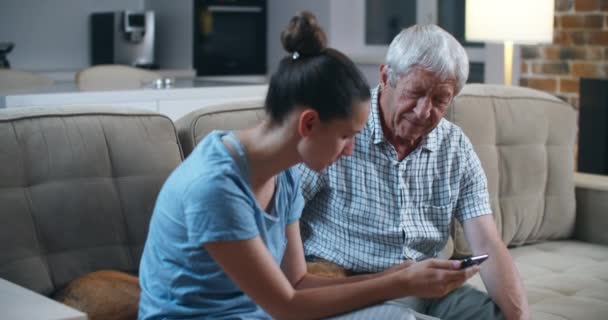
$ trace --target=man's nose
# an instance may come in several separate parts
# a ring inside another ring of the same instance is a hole
[[[432,100],[428,97],[423,97],[418,100],[416,107],[415,106],[414,111],[418,119],[426,119],[430,116],[430,112],[432,108]]]

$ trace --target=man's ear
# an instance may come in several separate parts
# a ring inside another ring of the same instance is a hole
[[[320,119],[317,111],[310,109],[306,109],[299,115],[298,126],[298,131],[301,137],[306,137],[312,135],[313,127],[318,124]]]
[[[389,67],[387,65],[383,64],[381,64],[379,68],[380,74],[380,81],[382,88],[385,88],[388,84],[389,86],[388,79],[388,71]]]

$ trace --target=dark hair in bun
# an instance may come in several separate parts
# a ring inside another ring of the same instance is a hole
[[[281,35],[281,40],[284,48],[290,54],[282,59],[276,72],[272,75],[266,99],[266,111],[270,116],[272,121],[280,123],[297,106],[304,106],[309,107],[317,111],[322,121],[350,117],[355,103],[362,102],[370,99],[369,87],[365,79],[351,60],[339,51],[327,47],[327,38],[325,32],[318,24],[316,18],[312,13],[304,11],[293,17]]]
[[[301,55],[307,56],[319,54],[327,45],[327,38],[325,33],[322,28],[318,25],[316,18],[312,13],[305,11],[296,16],[294,16],[289,23],[286,29],[281,32],[281,40],[283,47],[287,52],[292,53],[297,52]]]

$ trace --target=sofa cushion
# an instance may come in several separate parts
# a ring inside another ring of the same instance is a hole
[[[208,107],[194,111],[177,120],[176,125],[178,129],[180,141],[184,151],[185,156],[189,155],[198,142],[202,140],[208,133],[214,130],[238,130],[253,127],[262,121],[265,113],[264,108],[264,100],[254,100],[223,104]]]
[[[574,108],[553,96],[539,91],[527,88],[468,84],[455,99],[446,116],[451,121],[462,128],[473,144],[488,178],[491,205],[498,228],[505,243],[512,246],[552,239],[562,239],[570,237],[573,231],[575,214],[574,173],[574,146],[576,134],[576,113]],[[461,227],[457,223],[454,229],[455,255],[465,255],[470,252],[463,236]]]
[[[136,272],[146,236],[149,221],[157,194],[166,177],[181,161],[182,157],[174,126],[170,119],[159,114],[136,110],[88,107],[84,108],[26,108],[4,109],[0,113],[0,210],[0,277],[44,294],[49,294],[81,274],[101,269],[114,269]]]
[[[519,247],[510,250],[524,283],[527,293],[533,319],[575,319],[579,320],[604,319],[608,313],[608,247],[604,246],[575,241],[550,241],[544,243]],[[477,275],[468,282],[485,291],[481,278]]]

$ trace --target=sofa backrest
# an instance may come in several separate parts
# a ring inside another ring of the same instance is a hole
[[[525,88],[476,84],[466,86],[454,100],[445,117],[462,128],[471,141],[487,175],[491,204],[498,229],[506,245],[515,246],[550,239],[568,238],[573,231],[575,215],[574,174],[574,147],[577,128],[576,113],[573,107],[553,96],[539,91]],[[455,255],[465,255],[470,252],[464,239],[461,227],[456,222],[453,232],[455,247]]]
[[[512,246],[552,239],[568,238],[573,231],[575,210],[574,189],[574,147],[576,132],[576,113],[573,107],[551,95],[532,89],[481,84],[468,84],[454,100],[445,117],[462,128],[473,144],[488,178],[491,205],[498,228],[505,243]],[[247,128],[259,123],[263,116],[263,100],[220,105],[196,111],[177,121],[177,125],[184,153],[188,154],[196,144],[209,132],[216,129],[229,130]],[[459,256],[470,254],[461,226],[456,222],[452,230],[454,241],[454,255]]]
[[[264,99],[222,104],[197,110],[190,113],[181,118],[176,121],[176,126],[178,130],[180,140],[185,156],[189,155],[196,145],[210,132],[214,130],[236,130],[249,128],[253,127],[261,122],[264,116]]]
[[[25,108],[3,109],[0,114],[0,277],[21,285],[43,294],[50,294],[81,274],[102,269],[112,269],[136,272],[147,233],[149,221],[159,189],[168,174],[183,160],[174,125],[169,118],[158,114],[135,110],[87,107],[83,108]]]

